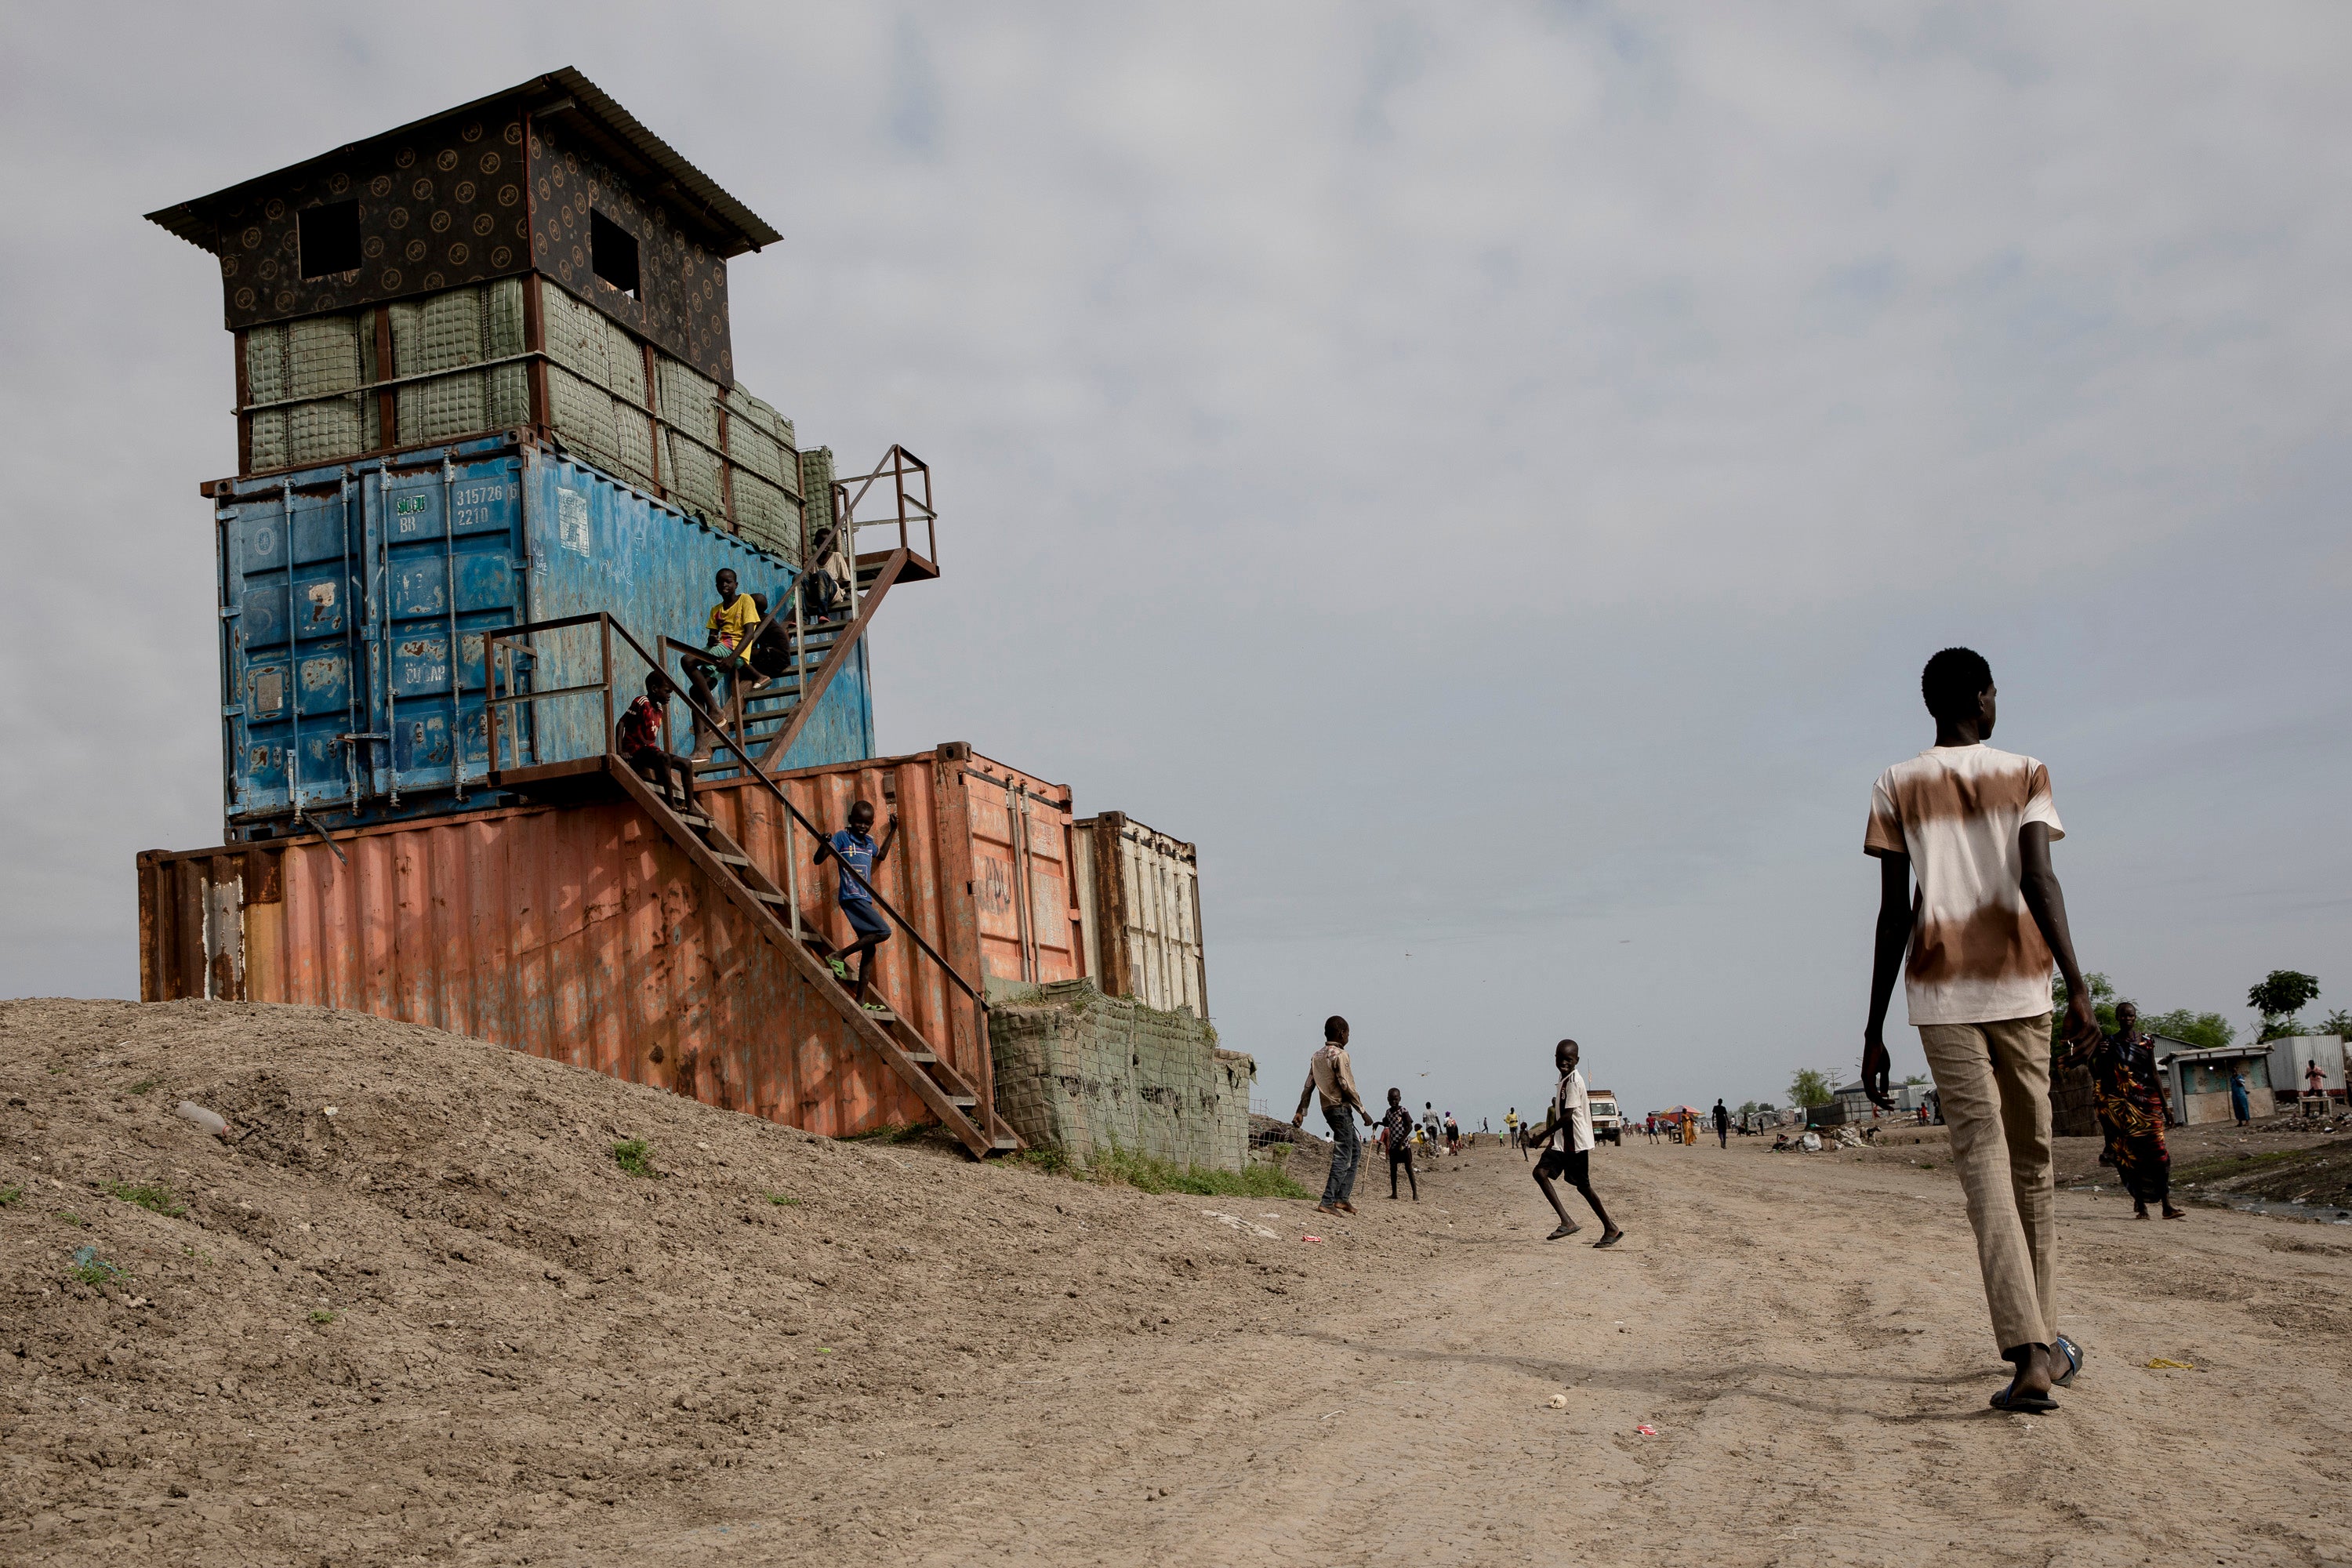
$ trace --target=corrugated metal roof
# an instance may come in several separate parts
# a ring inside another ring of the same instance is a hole
[[[290,180],[317,165],[448,118],[519,99],[536,115],[563,114],[627,174],[643,182],[647,190],[709,230],[719,255],[729,258],[781,240],[781,235],[649,130],[574,68],[566,67],[480,99],[443,110],[198,198],[169,205],[146,215],[150,220],[209,252],[216,247],[216,209],[257,187]]]

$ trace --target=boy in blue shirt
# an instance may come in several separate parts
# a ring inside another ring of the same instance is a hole
[[[868,890],[889,852],[899,825],[895,811],[879,846],[870,835],[876,814],[873,805],[861,799],[851,806],[846,828],[818,843],[813,862],[820,867],[830,855],[844,866],[838,882],[837,902],[853,931],[853,941],[829,952],[825,957],[837,977],[853,985],[857,1001],[864,1006],[877,948],[891,937],[892,928],[873,903]],[[852,982],[845,959],[852,952],[861,954],[857,974]]]

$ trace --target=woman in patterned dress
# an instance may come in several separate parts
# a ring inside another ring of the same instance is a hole
[[[2158,1202],[2166,1219],[2184,1219],[2186,1213],[2171,1204],[2168,1195],[2169,1158],[2165,1137],[2167,1108],[2150,1040],[2138,1033],[2137,1007],[2127,1002],[2116,1005],[2118,1030],[2087,1049],[2084,1060],[2093,1079],[2096,1112],[2105,1136],[2109,1158],[2135,1201],[2137,1218],[2147,1219],[2149,1202]]]

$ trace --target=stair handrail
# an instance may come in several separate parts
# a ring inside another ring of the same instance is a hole
[[[734,738],[718,727],[717,720],[686,691],[678,689],[675,694],[706,728],[738,756],[746,771],[782,805],[790,816],[815,838],[824,840],[828,837],[794,805],[784,790]],[[841,868],[861,887],[878,908],[912,938],[917,946],[985,1012],[987,1005],[983,992],[973,987],[918,929],[851,866]],[[625,626],[604,611],[590,616],[574,617],[547,626],[512,628],[514,632],[551,628],[553,625],[574,624],[590,619],[600,620],[653,668],[663,668]],[[608,655],[605,668],[606,686],[609,691],[611,671]],[[610,756],[610,730],[608,725],[605,750]]]

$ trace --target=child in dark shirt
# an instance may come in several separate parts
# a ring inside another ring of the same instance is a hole
[[[1388,1108],[1381,1124],[1388,1155],[1392,1200],[1397,1199],[1397,1174],[1401,1167],[1412,1189],[1413,1201],[1418,1201],[1417,1181],[1412,1163],[1412,1116],[1402,1103],[1401,1089],[1391,1088],[1388,1092]]]

